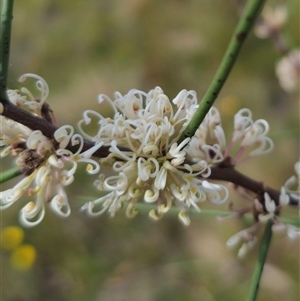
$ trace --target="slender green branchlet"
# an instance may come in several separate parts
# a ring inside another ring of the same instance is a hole
[[[180,138],[178,142],[179,143],[185,139],[193,136],[208,112],[209,111],[222,88],[234,64],[242,46],[254,23],[258,16],[261,11],[264,4],[265,0],[250,0],[247,4],[245,8],[244,12],[235,29],[227,49],[216,73],[206,93],[201,101],[197,110],[193,117],[185,129]]]
[[[266,225],[263,237],[260,245],[258,257],[256,262],[252,276],[251,282],[248,294],[246,301],[255,301],[256,299],[263,270],[271,240],[272,236],[272,227],[273,223],[272,220],[269,220]]]
[[[21,175],[21,172],[19,168],[17,167],[13,167],[15,168],[12,168],[1,173],[0,174],[0,183],[6,182],[7,181],[11,179],[20,175]]]
[[[13,7],[14,0],[2,0],[1,11],[1,32],[0,55],[0,93],[1,101],[7,98],[6,92],[7,86],[7,81],[9,61],[10,47],[12,21]]]

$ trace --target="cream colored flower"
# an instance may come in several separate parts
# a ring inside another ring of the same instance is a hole
[[[282,88],[287,92],[292,92],[299,91],[300,83],[300,51],[299,49],[295,49],[291,51],[287,54],[287,55],[280,59],[278,63],[276,65],[276,73],[279,80],[279,82]]]
[[[185,225],[189,223],[185,213],[186,208],[193,207],[200,211],[198,204],[206,200],[210,200],[214,203],[221,203],[227,199],[227,189],[221,185],[213,184],[209,185],[197,178],[198,175],[209,176],[210,168],[205,160],[198,160],[193,164],[188,164],[184,161],[192,155],[191,148],[186,147],[190,141],[189,137],[179,144],[178,140],[185,127],[194,113],[198,102],[194,91],[182,90],[174,99],[172,104],[161,88],[157,87],[148,93],[137,90],[131,90],[126,95],[116,92],[114,101],[104,95],[99,95],[99,103],[106,101],[110,103],[114,112],[114,118],[105,117],[97,112],[89,110],[83,114],[83,120],[78,124],[83,136],[95,142],[101,142],[105,145],[110,146],[110,155],[106,158],[100,160],[100,164],[111,168],[115,175],[107,175],[101,174],[95,185],[105,194],[93,202],[85,204],[82,209],[87,211],[91,215],[98,215],[108,210],[112,216],[122,207],[123,203],[127,203],[127,216],[132,217],[137,213],[133,205],[138,201],[143,200],[149,203],[155,203],[157,207],[148,214],[153,218],[158,220],[168,211],[172,204],[176,204],[181,210],[179,217]],[[94,136],[85,133],[81,125],[90,123],[92,116],[99,119],[98,133]],[[224,144],[224,135],[217,130],[214,131],[213,127],[217,127],[218,120],[217,111],[211,113],[214,125],[209,123],[218,143]]]
[[[78,163],[83,162],[87,164],[87,169],[88,173],[93,174],[98,173],[100,167],[98,163],[91,159],[92,154],[101,147],[102,143],[98,143],[88,150],[82,153],[82,150],[84,142],[82,136],[75,134],[72,126],[64,126],[58,129],[54,134],[54,139],[50,139],[43,135],[41,131],[37,130],[34,131],[16,122],[0,116],[0,145],[5,147],[1,154],[3,156],[11,153],[17,157],[17,163],[25,177],[18,182],[13,188],[0,192],[0,209],[4,209],[10,206],[27,195],[32,199],[20,212],[20,220],[23,225],[28,226],[34,226],[41,222],[44,217],[46,204],[49,203],[51,208],[60,216],[65,217],[70,214],[70,208],[67,195],[64,187],[70,185],[74,180],[74,176],[77,169]],[[37,79],[37,87],[41,94],[39,99],[35,99],[33,96],[26,88],[22,88],[21,92],[27,94],[22,96],[18,91],[9,90],[9,95],[10,99],[13,104],[27,108],[32,114],[40,116],[42,107],[49,93],[48,85],[43,79],[33,74],[24,74],[20,80],[23,81],[29,77]],[[73,146],[78,146],[77,152],[73,153],[65,148],[69,143]],[[26,100],[28,96],[31,100]]]
[[[261,15],[261,19],[258,22],[254,29],[255,33],[258,37],[263,39],[271,36],[281,28],[285,23],[288,15],[286,6],[280,5],[279,5],[272,8],[268,6],[266,6]]]

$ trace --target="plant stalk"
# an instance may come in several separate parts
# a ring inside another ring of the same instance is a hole
[[[1,11],[1,30],[0,53],[0,95],[1,99],[7,99],[7,93],[6,95],[7,85],[7,80],[9,63],[10,47],[11,35],[11,31],[13,15],[13,8],[14,0],[2,0]]]
[[[255,301],[258,293],[259,287],[260,282],[263,270],[267,255],[271,240],[272,236],[272,228],[273,222],[270,220],[268,220],[265,229],[262,240],[260,245],[258,257],[253,272],[249,290],[248,295],[246,301]]]
[[[206,115],[212,106],[222,88],[234,64],[242,46],[252,27],[255,21],[259,15],[266,0],[249,0],[247,3],[243,13],[235,29],[223,58],[211,83],[206,93],[200,103],[198,108],[193,117],[183,132],[178,142],[179,145],[186,138],[194,136],[195,133],[204,119]]]

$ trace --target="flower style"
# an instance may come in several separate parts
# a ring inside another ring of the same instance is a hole
[[[298,90],[299,92],[300,76],[300,51],[299,49],[295,49],[290,51],[287,55],[280,59],[276,65],[276,73],[279,80],[279,82],[281,86],[285,91],[290,93]]]
[[[217,205],[227,200],[228,193],[227,189],[221,185],[213,184],[198,178],[196,176],[207,177],[210,173],[210,168],[206,160],[200,159],[193,163],[186,162],[192,158],[193,154],[187,145],[190,141],[190,137],[178,144],[178,139],[197,108],[197,100],[195,91],[182,90],[173,101],[173,105],[159,86],[147,93],[137,90],[131,90],[126,95],[116,92],[114,101],[104,94],[99,95],[99,103],[106,101],[111,105],[114,111],[113,119],[91,110],[85,111],[83,115],[83,120],[79,122],[79,127],[83,136],[95,142],[101,142],[106,146],[110,146],[110,152],[109,156],[100,160],[102,168],[111,167],[116,174],[107,176],[103,172],[95,183],[99,190],[105,194],[96,200],[86,204],[81,208],[91,215],[98,215],[108,210],[112,216],[121,208],[124,202],[128,202],[126,213],[129,217],[135,216],[137,212],[133,205],[142,198],[145,202],[158,204],[156,209],[151,210],[149,216],[155,219],[160,219],[170,208],[174,202],[180,209],[179,219],[185,224],[190,224],[186,212],[186,208],[193,207],[199,211],[198,203],[208,200]],[[93,137],[83,131],[83,124],[89,125],[92,117],[97,117],[99,126],[98,133]]]

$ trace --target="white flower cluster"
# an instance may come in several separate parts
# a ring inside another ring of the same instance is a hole
[[[200,211],[198,203],[208,200],[215,204],[220,204],[226,201],[228,194],[227,188],[221,185],[214,184],[202,179],[210,175],[210,166],[221,162],[230,152],[234,143],[239,141],[240,147],[232,160],[233,164],[239,163],[249,157],[269,152],[273,147],[273,142],[266,135],[269,128],[268,123],[264,120],[252,121],[252,114],[250,110],[244,108],[235,115],[234,133],[231,141],[227,147],[224,132],[221,125],[220,115],[216,108],[212,108],[192,139],[187,138],[178,145],[179,138],[198,107],[198,102],[195,91],[182,90],[171,102],[159,86],[147,93],[137,90],[131,90],[126,96],[116,92],[114,101],[102,93],[99,97],[99,103],[109,102],[114,111],[113,119],[105,117],[99,113],[91,110],[85,111],[83,120],[78,124],[83,136],[95,142],[101,142],[105,145],[110,147],[110,155],[100,161],[101,167],[109,166],[116,174],[107,176],[102,172],[95,184],[105,194],[96,200],[88,203],[82,207],[91,215],[98,215],[108,210],[113,217],[122,206],[124,202],[128,203],[126,212],[128,216],[135,216],[134,204],[140,200],[150,203],[157,203],[157,208],[150,211],[150,216],[155,219],[160,219],[174,203],[180,208],[179,218],[186,224],[190,223],[185,208],[193,207]],[[83,129],[83,125],[90,123],[92,117],[98,119],[98,133],[94,136],[88,135]]]
[[[65,217],[70,214],[70,208],[67,195],[64,188],[73,182],[78,162],[88,162],[87,169],[88,173],[97,173],[100,169],[99,164],[90,158],[92,154],[102,144],[97,144],[91,149],[85,152],[81,153],[83,145],[83,138],[77,134],[74,135],[74,129],[70,126],[64,126],[60,128],[55,132],[54,139],[50,139],[44,136],[41,131],[37,130],[34,131],[18,123],[1,116],[0,117],[1,126],[0,129],[0,145],[5,147],[1,154],[2,158],[10,153],[17,156],[17,163],[21,170],[26,176],[12,188],[0,192],[0,209],[5,209],[21,198],[26,196],[30,199],[35,198],[27,203],[20,212],[20,220],[23,225],[28,226],[33,226],[39,223],[43,218],[45,214],[45,204],[49,202],[52,209],[61,216]],[[9,100],[16,105],[26,106],[35,115],[41,116],[41,108],[48,94],[47,85],[42,78],[36,76],[32,76],[38,79],[38,86],[42,92],[42,96],[41,100],[35,101],[31,93],[24,88],[21,91],[30,95],[31,100],[28,102],[26,96],[22,95],[17,91],[9,91]],[[75,154],[65,149],[69,142],[72,145],[78,145],[78,149]]]
[[[295,165],[295,171],[297,175],[289,178],[282,187],[278,206],[268,193],[265,193],[260,201],[257,197],[254,200],[254,210],[257,215],[257,223],[246,229],[241,230],[230,237],[227,242],[227,247],[234,248],[239,245],[238,256],[243,257],[250,251],[257,241],[257,233],[261,225],[271,219],[273,223],[272,230],[275,231],[286,231],[288,237],[292,239],[300,238],[300,228],[288,223],[282,222],[278,215],[282,207],[283,207],[289,204],[291,198],[298,202],[298,207],[300,210],[300,182],[299,178],[300,172],[300,160]]]
[[[294,168],[296,175],[291,176],[285,183],[283,187],[285,191],[291,195],[294,199],[298,200],[300,207],[300,159],[299,161],[295,163]]]
[[[150,211],[150,216],[155,219],[160,219],[169,209],[174,202],[180,209],[179,217],[184,224],[190,224],[189,218],[186,213],[186,208],[193,207],[199,211],[198,203],[208,200],[216,204],[220,204],[227,200],[228,192],[224,186],[213,184],[197,178],[198,174],[205,178],[210,175],[210,168],[205,160],[201,159],[194,163],[189,164],[185,161],[190,159],[191,147],[183,148],[190,142],[189,137],[178,145],[178,140],[184,129],[196,110],[198,102],[194,91],[182,90],[171,102],[159,86],[147,93],[137,90],[131,90],[125,95],[115,92],[115,100],[112,100],[105,95],[99,95],[99,102],[108,101],[111,105],[114,111],[113,119],[105,117],[94,111],[85,111],[83,120],[79,124],[83,136],[95,142],[101,142],[105,145],[110,147],[110,155],[100,161],[100,165],[110,167],[116,174],[109,176],[101,174],[96,184],[99,189],[107,193],[95,201],[87,203],[82,207],[91,215],[98,215],[108,210],[112,216],[121,208],[124,202],[128,202],[126,213],[129,217],[135,215],[134,204],[140,200],[150,203],[157,203],[157,208]],[[89,124],[92,116],[97,117],[99,126],[98,133],[94,136],[87,135],[82,129],[83,123]]]
[[[276,73],[279,80],[279,82],[282,88],[287,92],[293,92],[298,91],[299,93],[300,81],[300,50],[298,49],[294,49],[287,53],[287,55],[281,58],[276,65]]]
[[[234,131],[230,141],[227,145],[218,110],[212,107],[192,139],[188,138],[179,142],[180,137],[198,107],[198,102],[195,91],[182,90],[171,102],[159,86],[147,93],[137,90],[130,90],[125,96],[116,91],[114,101],[104,94],[99,95],[99,103],[108,102],[112,107],[114,114],[113,118],[103,116],[98,112],[90,110],[85,111],[79,125],[79,129],[82,135],[74,134],[74,128],[66,125],[56,131],[53,139],[46,138],[38,129],[34,131],[20,124],[1,116],[0,146],[5,146],[2,156],[12,153],[17,156],[17,163],[25,176],[16,186],[0,193],[0,207],[6,208],[27,194],[31,198],[36,195],[36,201],[31,201],[21,210],[20,217],[23,225],[35,225],[41,221],[45,213],[45,203],[49,203],[53,210],[63,216],[70,215],[70,208],[64,187],[72,184],[79,161],[87,163],[87,172],[95,174],[103,170],[94,184],[101,192],[101,197],[84,205],[82,209],[92,216],[99,215],[107,211],[113,216],[123,205],[127,206],[126,213],[128,217],[136,216],[135,202],[142,201],[155,204],[155,208],[148,215],[158,221],[174,204],[180,209],[179,218],[187,226],[190,222],[186,209],[193,207],[200,212],[199,203],[209,201],[214,204],[222,204],[228,199],[228,189],[221,185],[209,182],[205,179],[211,174],[211,166],[219,164],[230,155],[236,143],[239,148],[230,160],[230,164],[237,164],[252,156],[268,153],[273,147],[273,143],[267,135],[269,128],[268,123],[262,119],[253,121],[251,110],[241,109],[234,117]],[[26,89],[22,87],[21,92],[9,90],[9,98],[13,104],[24,107],[33,114],[44,118],[42,110],[49,93],[47,85],[41,77],[27,73],[20,80],[30,77],[37,79],[37,87],[41,94],[38,100]],[[90,157],[102,146],[109,146],[109,155],[97,162]],[[91,123],[92,118],[99,121],[96,135],[90,135],[82,129]],[[93,147],[83,153],[84,137],[95,143]],[[67,149],[68,145],[77,146],[75,154]]]
[[[221,123],[221,119],[218,110],[213,107],[208,113],[186,149],[193,161],[204,160],[210,164],[216,164],[221,162],[231,154],[234,145],[238,144],[238,149],[235,154],[232,155],[231,164],[236,165],[252,157],[268,153],[273,149],[274,145],[271,139],[267,135],[269,128],[268,122],[262,119],[254,121],[252,119],[252,112],[248,109],[241,109],[234,117],[234,130],[230,141],[227,146],[225,135]]]
[[[282,5],[277,5],[279,6],[272,7],[266,6],[262,13],[261,18],[255,27],[254,30],[257,37],[264,39],[264,38],[268,38],[275,34],[277,34],[278,30],[280,30],[285,23],[287,19],[288,15],[286,6]]]
[[[9,90],[7,91],[10,101],[15,105],[23,108],[40,117],[41,117],[41,110],[49,94],[49,89],[48,85],[44,79],[39,76],[35,74],[30,73],[26,73],[19,78],[19,82],[24,82],[28,78],[32,78],[36,80],[36,87],[40,92],[39,98],[35,98],[31,92],[25,87],[22,87],[20,91],[18,90]]]

